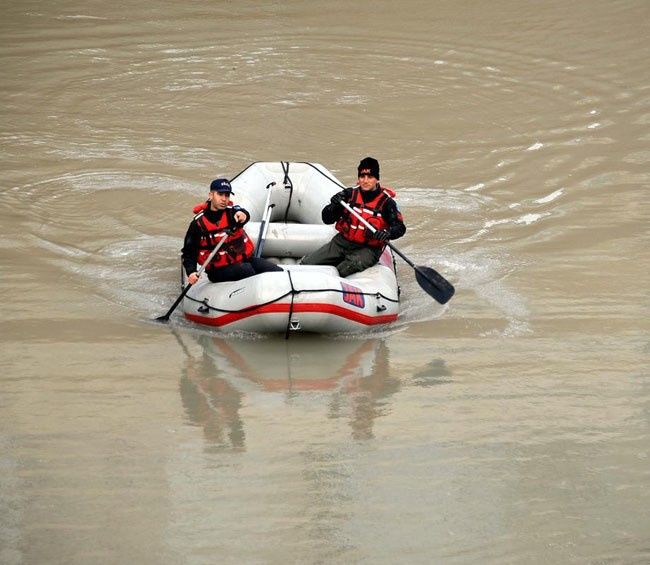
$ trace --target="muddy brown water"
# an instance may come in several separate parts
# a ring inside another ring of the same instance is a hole
[[[649,244],[650,5],[645,1],[513,2],[227,2],[26,2],[4,5],[0,39],[2,184],[0,188],[2,295],[0,374],[0,560],[1,564],[72,563],[419,563],[636,564],[650,561],[650,505]],[[255,160],[320,162],[345,183],[354,183],[358,161],[368,154],[380,160],[382,181],[395,190],[409,230],[395,245],[416,263],[436,268],[455,284],[458,294],[443,308],[422,293],[408,264],[398,263],[404,305],[398,324],[359,336],[248,336],[207,332],[175,317],[168,327],[149,322],[166,312],[179,292],[179,249],[194,205],[204,198],[211,178],[234,175]]]

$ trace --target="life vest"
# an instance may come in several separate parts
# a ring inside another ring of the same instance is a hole
[[[193,211],[195,215],[204,210],[208,209],[210,205],[210,201],[208,200],[200,204],[194,206]],[[229,205],[231,204],[229,201]]]
[[[352,189],[352,193],[349,204],[355,211],[377,230],[386,230],[390,227],[383,217],[381,212],[386,201],[395,194],[392,190],[382,186],[376,197],[367,203],[362,200],[361,189],[357,186]],[[358,219],[344,208],[340,217],[335,226],[338,232],[342,234],[345,238],[352,242],[380,247],[384,247],[386,244],[373,238],[373,233]]]
[[[201,238],[199,244],[198,264],[203,265],[210,253],[219,242],[224,235],[224,231],[232,226],[236,225],[231,201],[228,206],[220,218],[218,224],[211,222],[206,216],[204,210],[198,213],[194,218],[201,231]],[[242,227],[234,229],[233,235],[227,235],[225,241],[210,263],[210,267],[221,267],[238,263],[252,256],[254,252],[254,244]]]

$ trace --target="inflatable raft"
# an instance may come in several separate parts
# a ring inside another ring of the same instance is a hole
[[[395,261],[390,249],[386,248],[378,263],[364,271],[342,278],[334,266],[298,265],[301,258],[327,242],[336,234],[334,227],[322,224],[321,211],[333,195],[345,187],[320,164],[301,162],[255,162],[231,179],[235,202],[250,212],[251,219],[244,229],[258,247],[261,241],[261,256],[279,264],[284,271],[265,273],[234,282],[211,283],[204,274],[183,298],[184,315],[189,321],[227,331],[276,332],[304,332],[323,333],[356,332],[395,321],[399,313],[399,288],[396,276]]]

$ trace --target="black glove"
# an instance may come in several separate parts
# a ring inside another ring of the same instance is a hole
[[[378,240],[379,241],[384,242],[389,240],[390,236],[389,232],[386,230],[377,230],[373,235],[374,239]]]
[[[340,206],[341,202],[345,201],[345,196],[344,192],[340,192],[335,194],[331,197],[330,201],[331,205],[336,206]]]

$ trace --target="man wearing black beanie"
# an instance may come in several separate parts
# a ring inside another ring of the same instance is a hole
[[[345,277],[363,270],[377,263],[388,241],[403,236],[406,230],[401,213],[393,197],[395,193],[379,183],[380,173],[378,160],[366,156],[358,165],[358,186],[345,189],[334,195],[322,211],[322,219],[325,224],[336,224],[337,233],[331,241],[302,259],[301,264],[322,264],[336,266],[340,276]],[[344,201],[376,229],[374,233],[340,203]]]

